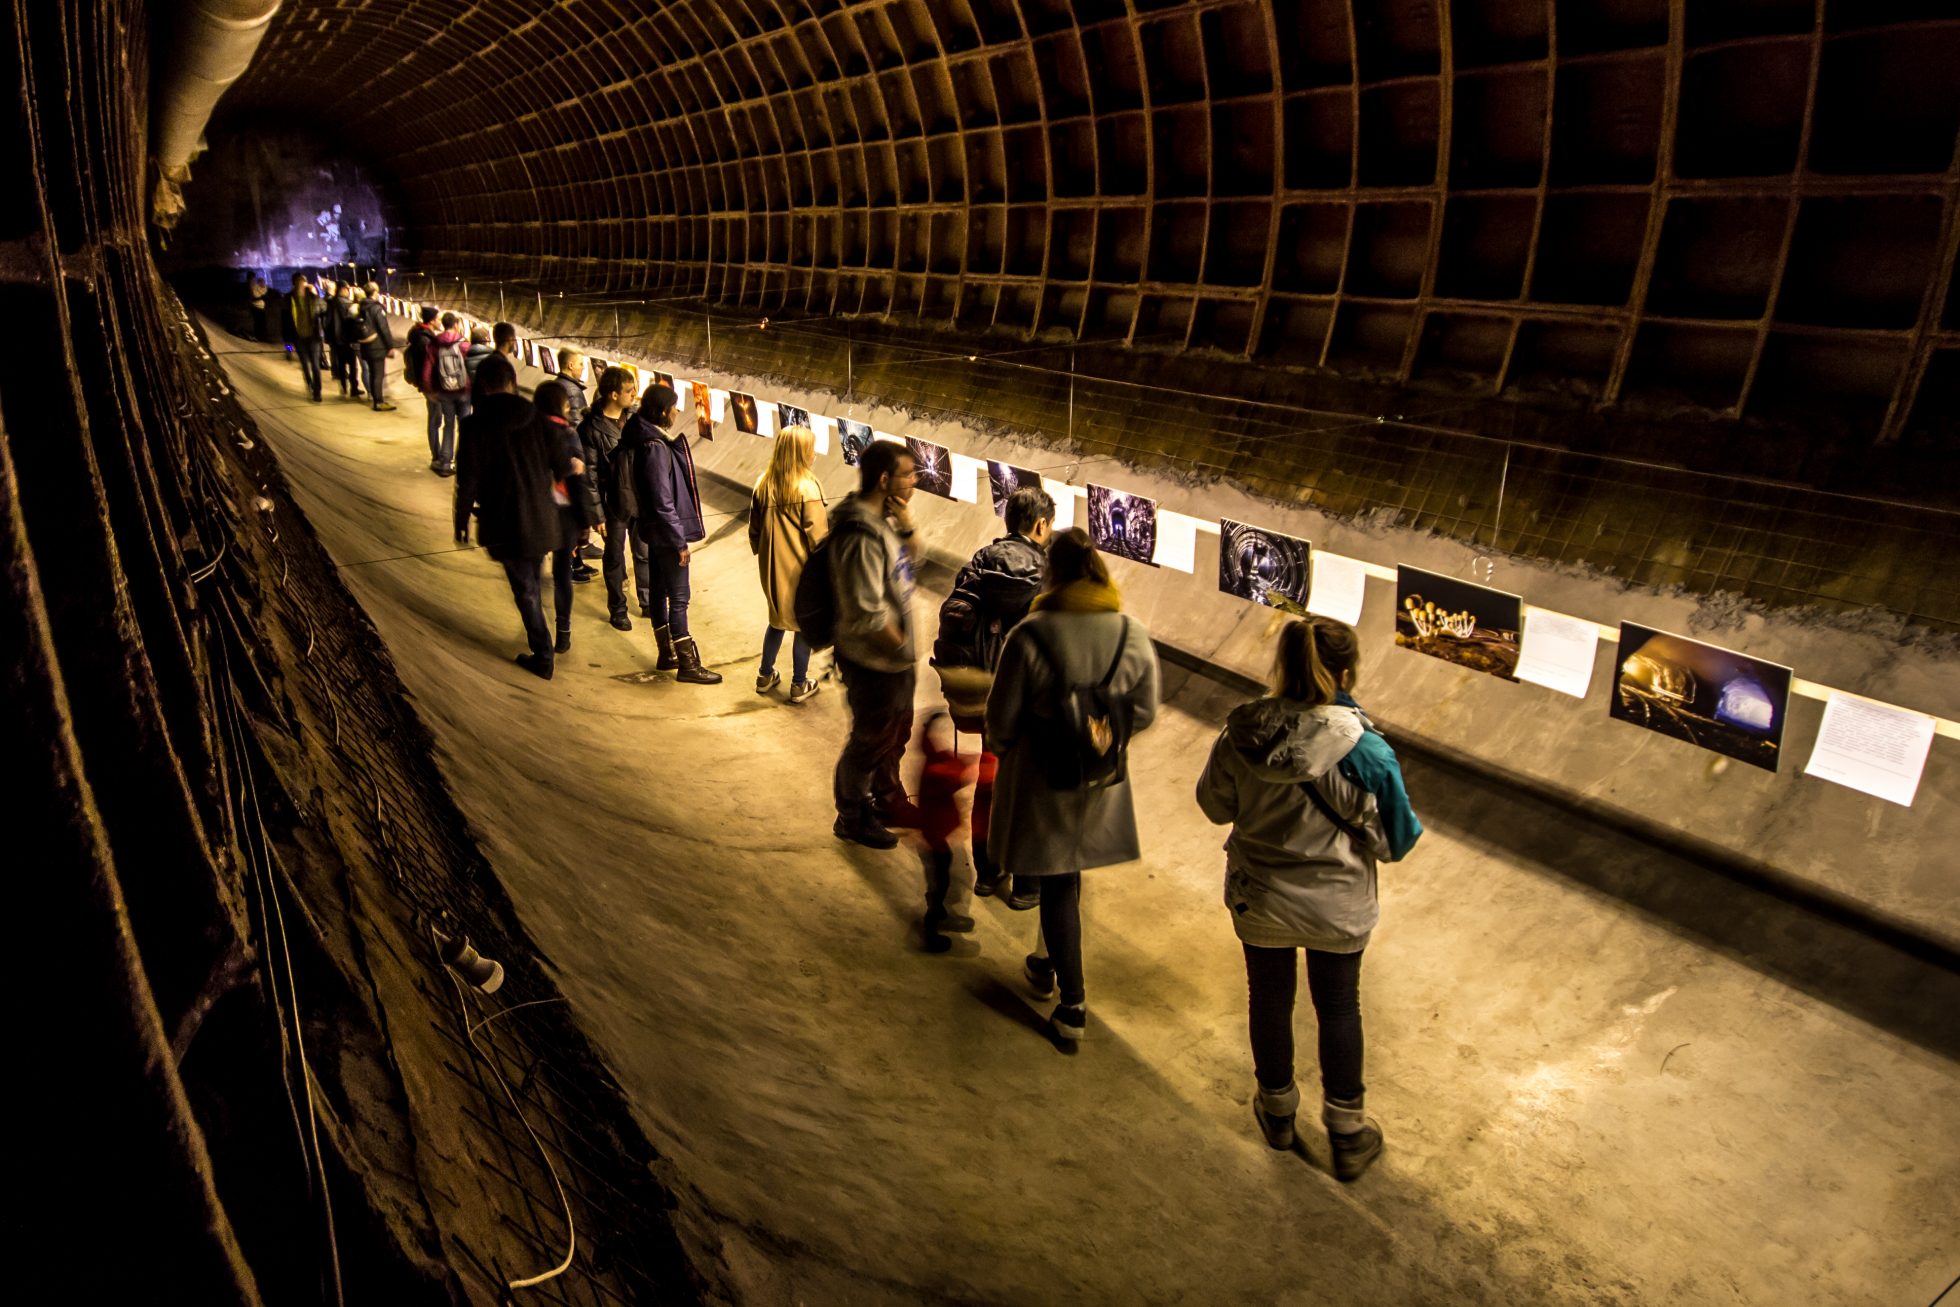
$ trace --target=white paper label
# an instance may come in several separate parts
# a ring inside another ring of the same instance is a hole
[[[1075,502],[1076,488],[1064,482],[1042,477],[1043,486],[1055,503],[1055,516],[1052,529],[1057,532],[1068,530],[1075,524]]]
[[[776,404],[764,401],[757,404],[757,435],[766,438],[773,438],[777,431],[778,408]]]
[[[1155,547],[1152,561],[1158,565],[1190,573],[1195,572],[1195,549],[1198,524],[1197,520],[1181,513],[1160,508],[1157,514]]]
[[[709,393],[711,402],[710,411],[711,421],[718,424],[725,419],[729,393],[724,390],[711,388]]]
[[[827,455],[830,449],[831,435],[835,427],[835,419],[821,414],[811,414],[811,427],[814,439],[814,452],[818,455]]]
[[[1912,805],[1935,731],[1935,721],[1929,716],[1833,691],[1828,695],[1816,742],[1804,772],[1903,806]]]
[[[1361,562],[1342,556],[1315,550],[1311,557],[1311,581],[1307,609],[1311,614],[1327,617],[1353,625],[1359,622],[1365,596],[1367,573]]]
[[[1518,679],[1582,699],[1587,695],[1594,668],[1599,636],[1598,628],[1591,622],[1547,610],[1527,606],[1516,673]]]
[[[950,452],[951,496],[957,501],[975,504],[979,503],[977,487],[985,467],[984,462],[957,452]]]

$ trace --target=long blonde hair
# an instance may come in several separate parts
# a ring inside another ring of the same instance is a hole
[[[810,428],[798,425],[783,428],[776,437],[768,466],[754,486],[755,497],[766,507],[785,507],[810,498],[821,498],[821,492],[812,473],[814,454],[814,434]]]

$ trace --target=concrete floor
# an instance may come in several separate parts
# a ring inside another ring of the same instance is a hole
[[[1180,690],[1134,752],[1147,859],[1091,873],[1084,890],[1091,1033],[1074,1057],[1052,1048],[1018,975],[1035,923],[983,901],[971,947],[941,958],[917,950],[918,858],[842,846],[829,835],[829,773],[844,721],[835,688],[800,710],[751,692],[764,611],[739,517],[719,517],[695,567],[695,632],[727,683],[714,689],[650,682],[651,631],[613,632],[598,584],[580,589],[573,650],[547,685],[511,665],[521,639],[501,574],[480,551],[449,552],[449,483],[429,475],[419,398],[386,415],[346,401],[305,402],[294,367],[213,330],[214,344],[319,533],[401,668],[463,807],[578,1015],[681,1179],[684,1235],[738,1299],[761,1302],[1810,1303],[1928,1304],[1960,1269],[1960,1076],[1951,1057],[1953,1012],[1885,1021],[1804,981],[1801,941],[1828,953],[1830,929],[1780,928],[1799,948],[1771,965],[1734,940],[1600,890],[1613,875],[1641,876],[1663,852],[1602,834],[1577,815],[1534,808],[1527,839],[1477,821],[1474,786],[1430,768],[1415,795],[1431,826],[1416,856],[1383,872],[1384,916],[1364,972],[1370,1109],[1385,1125],[1389,1149],[1369,1177],[1344,1188],[1324,1172],[1324,1139],[1294,1157],[1267,1150],[1252,1123],[1239,953],[1220,902],[1221,834],[1198,818],[1190,791],[1226,699],[1202,682]],[[1721,885],[1685,893],[1712,919],[1727,914]],[[1311,1017],[1302,1014],[1302,1075],[1313,1083]],[[1954,991],[1933,975],[1928,1000]]]

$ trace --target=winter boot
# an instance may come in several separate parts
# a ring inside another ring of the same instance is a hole
[[[683,636],[674,640],[674,655],[678,663],[677,680],[684,683],[708,685],[719,684],[723,679],[722,675],[706,668],[702,663],[695,640],[690,636]]]
[[[1292,1149],[1296,1141],[1295,1120],[1300,1096],[1296,1084],[1290,1083],[1282,1090],[1274,1091],[1261,1086],[1257,1088],[1253,1103],[1255,1118],[1269,1146],[1276,1150],[1285,1151]]]
[[[556,632],[555,647],[555,653],[559,654],[568,653],[571,649],[572,636],[570,629],[561,629]]]
[[[655,634],[658,654],[655,671],[675,671],[680,665],[676,656],[673,639],[669,627],[662,625],[656,627]]]
[[[1361,1176],[1379,1156],[1383,1147],[1383,1135],[1378,1125],[1365,1116],[1362,1097],[1351,1100],[1325,1099],[1323,1107],[1323,1121],[1328,1131],[1335,1175],[1341,1182],[1350,1182]]]

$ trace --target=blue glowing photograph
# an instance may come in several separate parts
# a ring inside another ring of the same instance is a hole
[[[1124,492],[1091,483],[1087,488],[1090,534],[1097,547],[1106,553],[1152,566],[1156,539],[1156,502],[1148,497]]]
[[[837,426],[841,452],[847,465],[856,466],[862,454],[874,440],[873,430],[869,424],[845,419],[837,419]]]
[[[1311,542],[1279,532],[1229,520],[1220,520],[1219,590],[1236,597],[1297,615],[1305,615],[1310,585]]]
[[[1618,662],[1610,705],[1611,716],[1771,771],[1777,771],[1791,684],[1791,669],[1727,649],[1623,621],[1620,630]]]
[[[992,506],[996,516],[1004,516],[1007,501],[1017,490],[1027,487],[1039,489],[1042,485],[1041,476],[1036,472],[1001,462],[989,461],[988,466]]]

